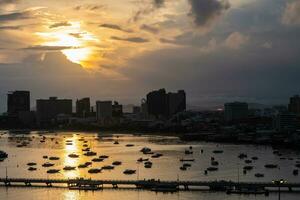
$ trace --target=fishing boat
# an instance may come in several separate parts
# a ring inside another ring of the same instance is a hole
[[[152,165],[153,163],[149,161],[148,161],[144,163],[144,167],[147,168],[152,168]]]
[[[110,157],[106,155],[105,155],[100,155],[99,158],[105,159]]]
[[[36,171],[38,169],[34,167],[30,167],[29,166],[28,171]]]
[[[102,169],[96,168],[91,168],[93,169],[89,169],[88,172],[89,173],[94,174],[99,173],[103,170]]]
[[[56,169],[51,169],[47,170],[48,175],[49,174],[52,174],[59,173],[60,170]]]
[[[75,170],[76,168],[77,167],[69,166],[65,166],[63,169],[63,170],[68,171]]]
[[[126,147],[133,147],[135,145],[133,144],[126,144]]]
[[[101,158],[96,158],[92,159],[92,162],[101,162],[105,159]]]
[[[115,161],[111,164],[117,166],[118,166],[122,164],[122,162],[120,161]]]
[[[79,155],[72,153],[73,154],[69,154],[68,157],[73,158],[78,158],[79,156]]]
[[[126,169],[123,173],[127,175],[135,174],[136,172],[136,170],[134,170]]]
[[[97,154],[98,153],[91,151],[89,151],[85,153],[82,155],[89,156],[96,156]]]
[[[53,156],[48,158],[50,159],[48,160],[59,160],[61,158]]]
[[[104,170],[110,170],[114,169],[114,166],[108,165],[106,165],[101,168]]]
[[[55,165],[52,163],[47,162],[43,164],[42,163],[42,167],[51,167]]]
[[[26,166],[33,166],[37,165],[37,163],[31,162],[30,162],[26,164],[28,165]]]

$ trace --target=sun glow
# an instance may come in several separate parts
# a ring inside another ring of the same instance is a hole
[[[80,64],[81,66],[89,68],[88,63],[91,63],[90,59],[92,59],[93,49],[90,45],[92,43],[96,43],[100,41],[90,33],[81,29],[80,22],[71,22],[71,26],[60,27],[53,30],[49,32],[43,33],[36,33],[40,36],[47,41],[41,45],[49,46],[53,46],[65,48],[61,51],[67,58],[67,59],[74,63]]]

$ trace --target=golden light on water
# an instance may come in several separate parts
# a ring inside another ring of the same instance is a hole
[[[65,141],[64,147],[65,151],[64,152],[63,163],[63,167],[67,166],[76,167],[79,165],[79,159],[81,158],[71,158],[67,155],[74,153],[79,155],[80,151],[80,147],[77,141],[77,137],[76,136],[72,137],[66,138],[66,142],[67,140],[71,140],[72,141],[72,145],[67,145]],[[79,170],[75,170],[65,171],[64,169],[63,174],[65,178],[75,178],[80,177],[80,173]]]

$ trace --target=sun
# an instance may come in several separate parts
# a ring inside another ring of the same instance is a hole
[[[87,66],[87,63],[91,63],[92,56],[93,52],[93,48],[88,45],[92,42],[98,42],[99,40],[90,33],[88,31],[82,30],[80,22],[70,22],[71,26],[62,27],[52,30],[48,32],[40,33],[36,33],[40,36],[42,36],[45,41],[42,45],[63,47],[64,49],[60,51],[66,56],[69,61],[79,64],[83,67],[90,68],[92,66]]]

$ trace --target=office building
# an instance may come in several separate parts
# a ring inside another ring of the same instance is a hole
[[[77,117],[84,118],[89,117],[90,113],[90,98],[82,98],[84,99],[77,100],[76,103],[76,115]]]
[[[280,131],[281,132],[294,131],[300,128],[299,125],[299,119],[296,114],[292,113],[285,112],[287,113],[281,113],[276,116],[275,121],[275,126],[276,130]]]
[[[97,101],[96,104],[96,115],[97,121],[103,124],[107,124],[111,122],[112,118],[112,101]]]
[[[67,115],[71,116],[72,114],[72,100],[70,99],[57,99],[57,97],[51,97],[48,99],[38,99],[36,102],[36,112],[38,125],[42,126],[44,125],[48,125],[57,120],[57,116],[60,115]]]
[[[300,112],[300,96],[298,95],[296,95],[292,97],[291,96],[290,101],[288,106],[289,112],[296,114],[298,114],[299,116]]]
[[[29,112],[30,110],[30,92],[28,91],[14,91],[7,94],[7,113],[10,115],[18,115],[19,112],[23,112],[25,111]]]
[[[234,102],[230,103],[227,103],[224,105],[225,111],[224,110],[225,120],[228,122],[237,122],[241,120],[244,120],[248,118],[248,105],[247,103],[239,102]]]
[[[171,92],[167,94],[167,113],[169,117],[173,116],[175,114],[183,111],[186,110],[186,95],[184,90],[180,90],[176,93],[171,93]]]

